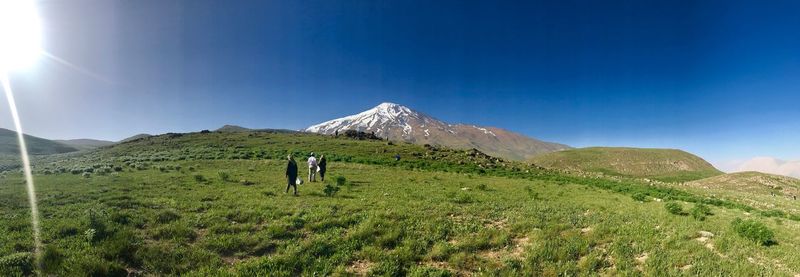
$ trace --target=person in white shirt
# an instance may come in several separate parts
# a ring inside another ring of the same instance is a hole
[[[315,180],[317,169],[318,164],[314,154],[313,151],[308,159],[309,174],[308,177],[309,182],[314,182],[317,180]]]

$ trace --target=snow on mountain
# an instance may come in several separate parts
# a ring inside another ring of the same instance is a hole
[[[325,134],[334,134],[337,130],[340,134],[347,130],[355,130],[365,132],[373,132],[378,136],[392,140],[423,144],[441,145],[454,148],[465,149],[475,148],[490,155],[516,160],[525,160],[539,154],[561,150],[570,148],[565,145],[540,141],[498,128],[458,124],[449,124],[404,106],[392,103],[383,103],[375,107],[360,113],[332,120],[308,127],[304,131]]]

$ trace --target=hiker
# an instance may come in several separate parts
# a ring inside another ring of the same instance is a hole
[[[396,154],[395,156],[395,160],[398,161],[400,161],[401,157],[400,154]]]
[[[318,164],[314,154],[313,151],[308,159],[309,174],[308,177],[308,181],[311,182],[315,182],[316,173]]]
[[[284,193],[288,193],[290,187],[294,187],[294,195],[297,195],[297,186],[296,182],[298,175],[298,168],[296,163],[291,154],[287,156],[288,162],[286,170],[287,184],[286,192]]]
[[[327,166],[327,162],[325,157],[324,155],[320,155],[320,158],[318,162],[318,170],[321,182],[324,182],[325,175]]]

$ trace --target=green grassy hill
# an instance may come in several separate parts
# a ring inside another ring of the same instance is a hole
[[[779,214],[703,194],[630,180],[624,181],[567,175],[526,164],[503,161],[475,152],[395,143],[379,140],[356,140],[318,135],[253,132],[218,133],[164,134],[77,154],[39,157],[34,161],[45,250],[44,275],[67,276],[100,275],[264,276],[363,275],[392,276],[453,276],[476,275],[512,276],[641,275],[749,276],[764,275],[791,276],[800,272],[800,259],[796,254],[800,216],[789,211]],[[25,191],[20,173],[0,173],[0,276],[32,273],[30,226]],[[298,197],[285,194],[285,155],[292,152],[301,161],[311,151],[329,156],[329,175],[325,182],[300,184]],[[738,218],[754,220],[775,233],[770,244],[757,243],[737,233],[731,223]],[[709,209],[702,221],[687,215],[704,204]],[[678,212],[653,198],[683,207]],[[392,157],[400,152],[400,162]]]
[[[690,190],[694,191],[703,192],[734,200],[744,204],[765,209],[774,209],[793,212],[800,212],[800,207],[794,197],[800,198],[800,180],[793,178],[784,176],[755,172],[740,172],[716,176],[690,182],[684,183],[683,186]]]
[[[52,140],[54,141],[75,148],[79,150],[88,150],[106,146],[112,145],[116,142],[109,141],[90,139],[71,139],[69,140]]]
[[[25,135],[26,142],[29,154],[34,155],[42,155],[64,153],[78,151],[76,148],[54,141],[27,135]],[[0,129],[0,155],[19,155],[19,146],[17,138],[17,132],[1,128]]]
[[[611,175],[646,178],[654,179],[667,182],[680,182],[700,179],[723,174],[718,170],[701,158],[681,150],[607,147],[594,147],[560,151],[542,155],[534,158],[530,162],[544,167],[595,172],[600,172]]]
[[[694,181],[688,183],[687,185],[709,189],[720,189],[734,191],[738,191],[756,194],[771,195],[771,194],[782,195],[798,195],[800,191],[800,180],[790,177],[757,172],[740,172],[736,173],[731,173]]]

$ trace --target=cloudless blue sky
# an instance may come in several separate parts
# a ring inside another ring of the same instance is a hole
[[[11,75],[26,132],[48,138],[94,138],[116,140],[138,133],[186,132],[235,124],[248,127],[299,129],[319,122],[359,112],[386,101],[402,104],[449,122],[496,126],[542,139],[580,147],[600,145],[682,148],[716,162],[760,156],[800,160],[800,31],[800,1],[333,1],[79,0],[63,1],[43,0],[38,2],[44,26],[44,49],[84,69],[78,70],[44,58],[32,69]],[[0,127],[12,127],[5,103],[0,109]]]

